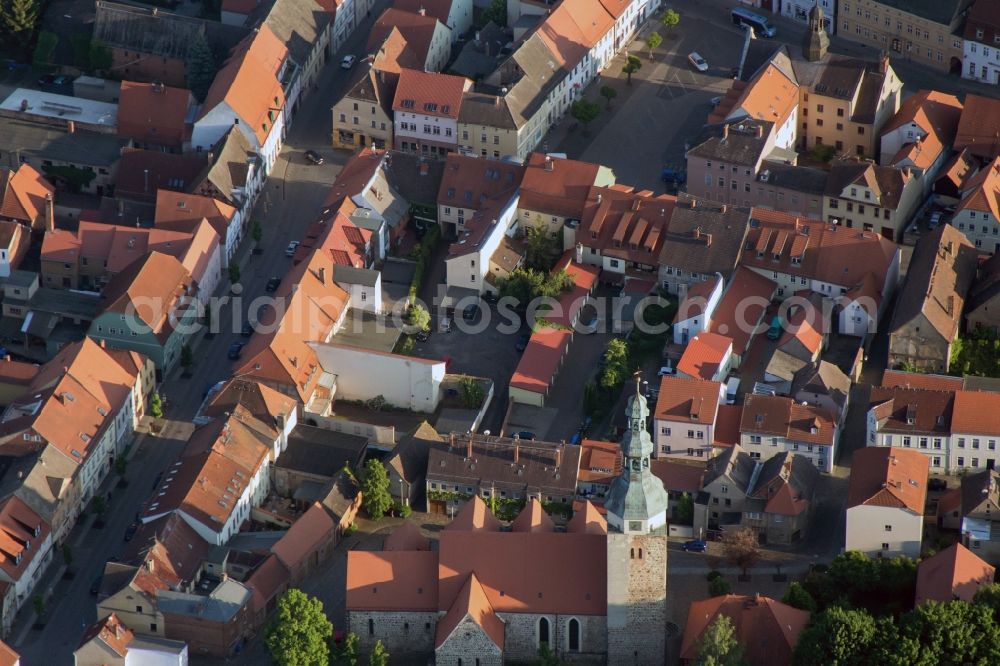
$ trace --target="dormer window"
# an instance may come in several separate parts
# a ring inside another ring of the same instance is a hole
[[[782,256],[778,253],[773,253],[772,256],[773,261],[780,261],[781,257]]]
[[[801,265],[802,261],[802,257],[800,256],[795,256],[791,258],[791,263],[796,266],[797,266]]]

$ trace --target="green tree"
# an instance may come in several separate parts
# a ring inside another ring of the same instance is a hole
[[[573,118],[580,122],[583,126],[585,136],[588,131],[589,123],[596,119],[600,113],[599,105],[583,98],[571,104],[570,112]]]
[[[501,27],[506,27],[507,23],[507,4],[506,0],[492,0],[490,6],[482,12],[481,19],[484,25],[487,23],[492,22]]]
[[[698,644],[697,662],[703,666],[741,666],[746,663],[742,644],[737,639],[735,629],[729,617],[720,613],[716,618],[704,631]]]
[[[103,494],[98,494],[93,497],[91,501],[91,510],[99,519],[103,516],[107,509],[107,505],[106,500]]]
[[[919,654],[916,662],[922,666],[934,666],[940,664],[1000,664],[1000,629],[990,607],[961,601],[951,601],[947,603],[927,602],[901,618],[899,625],[899,641],[905,654]]]
[[[566,271],[560,271],[556,273],[546,273],[521,266],[508,276],[500,279],[497,284],[501,297],[507,296],[516,299],[519,307],[524,308],[535,298],[544,297],[554,298],[573,287],[573,281]]]
[[[262,241],[263,233],[262,227],[259,220],[254,220],[251,231],[251,236],[254,242],[258,244]]]
[[[678,25],[680,21],[680,17],[679,13],[672,9],[667,9],[661,16],[660,21],[662,25],[669,30]]]
[[[32,64],[34,69],[39,72],[47,72],[51,70],[54,62],[54,55],[59,39],[57,35],[51,32],[45,31],[40,31],[38,36],[34,52],[32,58]]]
[[[39,5],[37,0],[3,0],[0,4],[0,25],[5,33],[23,48],[27,48],[39,17]]]
[[[653,58],[653,51],[662,44],[663,38],[658,32],[654,31],[647,38],[646,42],[650,52],[650,60],[654,59]]]
[[[358,659],[358,636],[354,633],[350,632],[344,638],[336,654],[335,663],[339,666],[356,666]]]
[[[626,63],[623,67],[622,72],[627,74],[627,84],[631,86],[631,78],[632,74],[637,72],[642,68],[642,63],[638,56],[632,55],[628,55],[627,58]]]
[[[549,232],[546,226],[527,226],[524,230],[526,244],[525,253],[525,265],[530,269],[547,272],[551,269],[555,260],[561,249],[560,237],[556,234]]]
[[[600,95],[606,99],[606,109],[610,109],[612,100],[616,98],[618,94],[615,88],[608,85],[603,85],[599,91]]]
[[[806,589],[798,582],[792,582],[781,600],[784,603],[801,610],[805,610],[811,612],[815,612],[817,608],[815,601]]]
[[[149,411],[151,416],[155,419],[159,419],[164,416],[162,400],[158,392],[154,392],[151,397]]]
[[[388,512],[392,505],[392,500],[389,490],[389,478],[383,465],[377,459],[370,459],[366,464],[362,487],[363,508],[372,520],[379,520]]]
[[[468,409],[477,409],[482,405],[485,398],[485,392],[481,384],[474,377],[463,377],[460,381],[459,386],[461,403]]]
[[[898,614],[908,609],[915,592],[916,576],[916,561],[906,557],[884,558],[871,558],[861,552],[850,551],[836,556],[825,571],[811,572],[804,582],[804,586],[816,602],[819,609],[824,609],[833,604],[857,608],[865,608],[874,615]]]
[[[730,594],[732,590],[730,583],[725,578],[721,576],[714,577],[708,581],[708,590],[711,597],[721,596]]]
[[[332,625],[324,613],[322,602],[295,588],[291,588],[279,599],[276,618],[265,632],[265,644],[275,662],[280,666],[312,666],[329,663],[329,640],[333,633]]]
[[[89,63],[91,71],[102,72],[111,68],[113,64],[113,55],[109,47],[103,42],[97,39],[93,39],[90,44],[89,57]]]
[[[604,367],[599,380],[601,387],[609,390],[617,388],[623,384],[628,375],[628,348],[626,342],[620,338],[614,338],[609,342],[604,354]]]
[[[203,102],[213,81],[217,69],[214,57],[208,44],[203,36],[198,35],[193,40],[188,49],[186,65],[187,69],[187,81],[188,87],[199,102]]]
[[[537,651],[538,656],[537,665],[540,666],[560,666],[560,662],[558,658],[552,651],[548,643],[542,643]]]
[[[388,666],[390,656],[380,639],[375,644],[369,656],[369,666]]]
[[[995,617],[1000,621],[1000,583],[994,583],[982,587],[976,592],[973,603],[986,606],[992,609]]]
[[[76,66],[85,71],[90,71],[90,52],[91,36],[87,33],[79,33],[71,36],[70,41],[73,53],[73,61]]]
[[[760,548],[756,532],[749,527],[737,530],[723,532],[722,540],[724,556],[727,561],[741,569],[745,577],[750,569],[754,566],[760,558]]]
[[[235,262],[230,263],[228,267],[228,273],[230,282],[234,284],[240,282],[241,273],[239,265]]]
[[[45,611],[45,602],[44,597],[40,594],[35,594],[32,600],[34,612],[39,616],[43,615]]]
[[[409,308],[407,315],[407,319],[406,323],[420,331],[428,331],[430,327],[431,316],[425,307],[419,304],[415,304]]]
[[[876,621],[870,614],[863,610],[848,610],[835,606],[813,617],[812,621],[800,635],[794,654],[794,663],[804,666],[814,666],[818,664],[833,666],[842,666],[866,663],[865,656],[871,653],[876,639],[879,633]]]
[[[677,502],[675,510],[675,515],[677,522],[688,525],[692,524],[693,520],[693,498],[689,493],[685,493]]]

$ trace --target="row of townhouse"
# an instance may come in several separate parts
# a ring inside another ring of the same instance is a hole
[[[1000,459],[997,447],[1000,431],[992,416],[1000,403],[1000,395],[992,392],[939,387],[935,389],[898,386],[873,388],[867,415],[867,446],[896,447],[917,451],[927,457],[932,473],[950,474],[994,468]]]
[[[523,162],[553,125],[632,37],[640,24],[659,4],[644,0],[622,3],[597,0],[570,0],[548,11],[536,27],[518,40],[513,52],[473,88],[471,80],[440,73],[449,57],[449,47],[470,25],[469,0],[454,0],[427,7],[415,2],[398,2],[378,19],[367,43],[367,56],[352,79],[346,95],[333,107],[333,146],[351,149],[368,146],[394,148],[424,155],[441,156],[453,152],[497,159],[510,157]],[[507,22],[512,26],[523,16],[538,16],[538,8],[528,3],[510,3]],[[406,87],[402,98],[397,90],[402,83]]]
[[[1,371],[5,381],[14,375],[26,381],[21,394],[10,400],[0,419],[0,448],[11,461],[0,480],[0,529],[3,533],[4,562],[0,574],[3,581],[2,630],[9,631],[15,615],[28,598],[41,575],[113,467],[113,462],[125,453],[156,382],[152,362],[138,353],[112,350],[87,338],[67,346],[46,365],[38,366],[6,360]]]

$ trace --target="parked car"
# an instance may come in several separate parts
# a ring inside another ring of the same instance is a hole
[[[480,305],[473,303],[466,306],[463,311],[463,318],[468,321],[474,321],[479,313]]]
[[[586,416],[583,420],[580,426],[579,430],[583,433],[587,433],[590,429],[592,425],[592,419],[590,416]]]
[[[535,433],[528,431],[521,431],[517,433],[516,432],[515,436],[520,439],[527,440],[534,440],[536,437]]]
[[[943,215],[941,211],[936,211],[931,214],[930,219],[928,223],[928,229],[931,230],[935,229],[941,222]]]
[[[767,332],[767,337],[769,340],[776,341],[781,337],[782,329],[782,321],[780,316],[775,316],[772,320],[769,328]]]
[[[519,337],[517,342],[515,346],[516,351],[521,352],[525,351],[531,337],[527,334],[523,334],[519,336]]]
[[[265,291],[271,293],[275,292],[281,284],[281,278],[277,277],[271,277],[267,282],[265,286]]]
[[[138,529],[138,524],[133,521],[126,529],[124,536],[124,541],[129,542],[135,535]]]
[[[696,69],[701,72],[707,72],[709,68],[707,61],[697,52],[691,52],[688,56],[689,63]]]
[[[249,321],[247,321],[242,324],[241,333],[242,337],[250,337],[254,334],[255,330],[253,324]]]
[[[710,99],[710,103],[712,107],[718,106],[721,102],[722,100],[722,96],[716,96]]]
[[[682,545],[682,550],[690,552],[699,552],[703,553],[707,551],[707,543],[699,539],[694,540],[689,540]]]
[[[55,77],[52,83],[55,85],[66,85],[72,82],[73,77],[68,76],[64,75],[60,75]]]
[[[238,360],[241,356],[243,347],[245,346],[245,342],[237,341],[231,344],[228,350],[227,355],[229,359],[234,360]]]
[[[928,490],[935,491],[942,491],[947,490],[948,486],[946,479],[936,478],[929,479],[927,484]]]
[[[671,167],[664,167],[661,172],[661,180],[668,184],[683,185],[686,181],[686,174],[683,170],[675,169]]]
[[[38,78],[37,83],[40,85],[46,85],[54,83],[55,78],[52,74],[45,74]]]
[[[442,316],[439,321],[438,330],[446,333],[451,332],[451,318],[447,316]]]
[[[306,159],[314,164],[318,165],[322,165],[324,161],[323,157],[319,155],[316,151],[312,150],[307,150],[303,153]]]
[[[659,377],[670,375],[675,375],[676,371],[669,362],[667,365],[661,367],[658,373]]]
[[[341,61],[341,69],[351,69],[354,65],[356,61],[356,55],[345,55]]]
[[[295,241],[293,240],[287,245],[285,253],[287,257],[292,257],[300,243],[299,241]]]
[[[90,588],[90,594],[95,596],[99,594],[103,578],[103,573],[99,574],[92,580]]]
[[[429,340],[430,335],[429,331],[422,330],[418,331],[415,337],[417,341],[421,342],[425,342]]]

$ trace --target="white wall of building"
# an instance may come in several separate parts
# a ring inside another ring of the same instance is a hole
[[[1000,49],[997,45],[991,46],[974,41],[964,40],[963,67],[962,77],[990,84],[1000,85]]]
[[[872,556],[878,555],[891,556],[903,555],[913,558],[920,556],[923,522],[923,516],[902,508],[878,506],[860,505],[847,509],[846,550],[857,550]]]
[[[489,271],[489,261],[500,245],[505,236],[512,236],[516,231],[516,214],[519,197],[516,193],[498,213],[496,225],[486,220],[474,220],[475,224],[491,224],[491,228],[485,233],[478,246],[472,248],[466,253],[448,257],[446,261],[446,282],[449,287],[460,287],[474,290],[481,293],[486,289],[485,278]],[[463,243],[461,231],[463,227],[459,225],[459,247]]]
[[[839,315],[838,331],[842,334],[864,338],[869,332],[871,318],[866,310],[862,307],[858,301],[853,300],[845,304]],[[870,329],[874,332],[874,326]]]
[[[654,448],[654,457],[666,457],[680,455],[697,458],[708,459],[712,454],[712,446],[714,439],[714,418],[712,424],[697,424],[659,419],[655,419]]]
[[[180,652],[155,649],[153,645],[137,645],[133,643],[128,646],[124,664],[128,666],[188,666],[188,648],[186,644]]]
[[[351,400],[366,400],[382,395],[390,405],[425,413],[433,412],[439,403],[442,383],[445,375],[445,363],[413,357],[372,351],[356,347],[330,344],[313,344],[324,371],[337,375],[336,397]]]
[[[833,462],[836,452],[836,445],[810,444],[796,442],[785,437],[768,434],[756,434],[748,432],[741,432],[740,444],[751,457],[760,460],[767,460],[779,453],[789,451],[808,459],[821,471],[828,473],[833,472]],[[836,426],[833,438],[835,444],[839,438],[840,428]]]
[[[710,323],[724,290],[724,280],[718,279],[715,287],[706,300],[702,313],[678,322],[673,326],[673,339],[675,344],[685,344],[697,334],[707,329]]]

